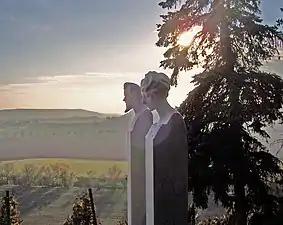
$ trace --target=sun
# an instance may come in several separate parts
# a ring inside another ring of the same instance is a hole
[[[189,30],[180,34],[180,35],[177,42],[178,44],[178,45],[182,46],[186,47],[184,46],[189,46],[192,42],[196,34],[202,30],[202,27],[200,26],[196,26],[194,27],[193,27]]]

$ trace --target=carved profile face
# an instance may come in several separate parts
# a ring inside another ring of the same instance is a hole
[[[126,112],[130,111],[133,107],[134,98],[133,94],[130,89],[131,88],[125,88],[124,91],[124,97],[123,101],[125,102],[126,107],[125,112]]]
[[[138,105],[141,104],[141,91],[140,87],[136,84],[128,82],[124,84],[124,97],[123,101],[125,102],[126,106],[125,112],[127,112],[134,108]]]

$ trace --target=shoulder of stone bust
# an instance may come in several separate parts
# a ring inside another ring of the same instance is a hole
[[[151,112],[153,116],[153,124],[157,123],[158,122],[160,118],[158,112],[155,110],[154,110]]]

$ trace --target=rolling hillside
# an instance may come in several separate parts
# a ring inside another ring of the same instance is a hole
[[[39,187],[30,187],[8,186],[0,187],[0,196],[4,196],[6,190],[10,190],[16,198],[19,203],[20,217],[23,221],[23,225],[28,225],[32,224],[41,225],[55,225],[62,224],[68,216],[68,215],[72,213],[72,206],[75,198],[82,195],[88,189],[80,188],[61,188]],[[93,190],[93,192],[97,215],[103,225],[113,225],[124,218],[126,214],[126,194],[125,190],[105,189]]]
[[[1,160],[7,160],[31,158],[70,158],[93,159],[122,160],[127,160],[126,143],[126,131],[131,117],[130,113],[122,116],[116,115],[105,114],[83,110],[71,109],[18,109],[14,110],[0,110],[0,125],[1,155]],[[281,144],[270,145],[272,141],[282,138],[283,130],[282,125],[278,125],[273,128],[269,128],[268,131],[271,136],[271,142],[265,144],[273,154],[278,153],[279,158],[283,158],[283,151],[278,151]]]
[[[39,122],[44,123],[73,123],[96,122],[100,122],[108,118],[114,117],[118,117],[120,115],[110,114],[106,114],[95,112],[79,109],[11,109],[9,110],[0,110],[0,125],[4,126],[21,125],[25,125],[31,123],[35,123]]]
[[[117,116],[119,115],[110,114],[106,114],[80,109],[6,109],[4,110],[0,110],[0,120],[23,120],[27,119],[31,120],[36,119],[62,119],[80,117],[80,118],[91,117],[95,117],[104,118],[108,116]]]
[[[83,110],[45,110],[20,109],[18,110],[4,110],[0,111],[0,129],[1,151],[1,160],[7,160],[33,158],[70,158],[93,159],[126,160],[126,132],[129,121],[129,114],[121,116],[91,112]]]
[[[1,160],[13,160],[29,158],[65,158],[88,159],[127,160],[126,143],[125,133],[130,120],[130,114],[121,116],[104,114],[82,110],[34,110],[20,109],[18,110],[0,110],[0,126]],[[21,217],[24,221],[24,225],[36,224],[39,225],[44,225],[48,224],[53,225],[62,223],[72,211],[72,205],[75,198],[87,189],[77,187],[69,188],[34,187],[2,186],[0,189],[0,196],[4,196],[5,190],[13,191],[20,204]],[[125,190],[104,189],[94,190],[94,200],[97,207],[97,213],[104,225],[113,225],[126,215],[126,194]],[[212,216],[223,212],[223,208],[217,206],[210,197],[209,209],[198,212],[201,218]],[[278,125],[273,128],[267,129],[273,141],[283,137],[283,130],[282,125]],[[279,145],[272,145],[271,150],[274,154],[278,152]],[[82,165],[88,166],[85,161],[78,161],[74,168]],[[27,161],[18,162],[18,167],[22,167]],[[283,158],[283,150],[277,155]],[[270,142],[265,145],[269,146]],[[107,170],[108,167],[102,170]]]

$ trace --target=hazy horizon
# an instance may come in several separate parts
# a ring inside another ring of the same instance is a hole
[[[35,108],[37,107],[32,108],[28,108],[22,107],[23,108],[19,107],[21,108],[2,108],[1,107],[0,112],[2,111],[13,110],[80,110],[90,112],[98,113],[102,114],[117,115],[128,114],[126,113],[112,113],[99,111],[91,110],[80,108]]]
[[[28,0],[24,1],[16,0],[2,0],[0,4],[0,26],[2,33],[0,37],[0,108],[33,108],[42,109],[46,108],[77,109],[82,109],[105,113],[116,113],[123,114],[124,110],[123,93],[123,82],[130,81],[138,83],[147,71],[152,70],[164,71],[159,68],[159,63],[163,58],[164,49],[154,46],[157,39],[156,24],[160,22],[159,14],[165,13],[158,5],[158,1],[147,0],[141,1],[124,0],[120,1],[94,1],[86,0],[82,1],[66,0],[57,1],[53,0]],[[193,87],[190,83],[191,76],[200,71],[196,69],[181,74],[178,87],[172,87],[168,101],[174,106],[178,106],[185,98],[187,94]],[[263,21],[272,25],[278,17],[282,16],[279,8],[282,7],[279,0],[274,0],[272,5],[265,0],[262,4]],[[272,61],[268,67],[268,71],[282,74],[283,68],[282,61]],[[165,71],[169,76],[172,71]]]

